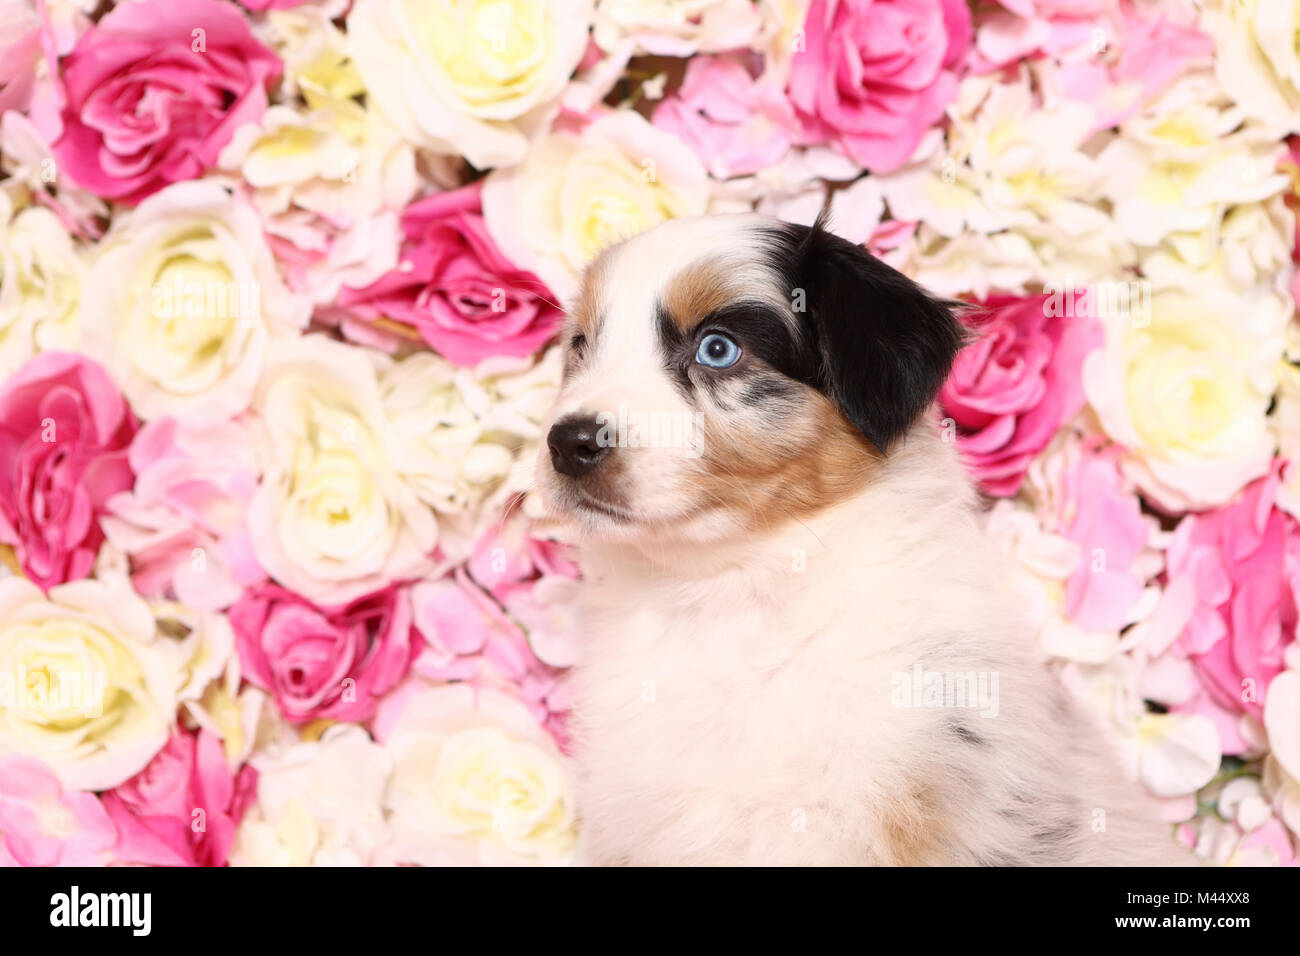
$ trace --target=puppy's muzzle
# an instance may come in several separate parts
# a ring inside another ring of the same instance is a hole
[[[599,442],[600,427],[594,417],[570,417],[557,422],[549,431],[547,439],[552,465],[559,473],[575,478],[580,478],[592,472],[610,452],[610,447]]]

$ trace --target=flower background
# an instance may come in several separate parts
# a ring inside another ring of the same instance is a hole
[[[1300,22],[1290,3],[1239,0],[0,0],[0,637],[0,861],[11,864],[406,864],[575,862],[580,828],[569,783],[564,674],[580,653],[571,602],[578,570],[527,492],[541,426],[561,373],[553,338],[585,264],[602,246],[676,216],[755,210],[807,224],[828,204],[833,228],[940,294],[970,300],[974,335],[941,395],[935,426],[960,446],[1037,625],[1042,650],[1183,841],[1219,864],[1294,864],[1300,830],[1300,347],[1293,286],[1300,170]]]

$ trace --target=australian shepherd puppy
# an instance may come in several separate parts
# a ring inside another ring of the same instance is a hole
[[[1121,773],[1096,728],[1075,708],[1048,669],[1006,586],[996,545],[981,533],[977,498],[930,408],[964,338],[952,308],[856,246],[824,230],[745,215],[674,220],[602,253],[590,267],[565,333],[566,373],[538,462],[538,487],[547,506],[579,530],[585,655],[572,680],[585,860],[598,864],[1146,864],[1181,861],[1185,855]]]

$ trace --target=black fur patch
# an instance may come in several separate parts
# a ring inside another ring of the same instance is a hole
[[[810,340],[801,335],[788,318],[766,302],[740,299],[705,316],[691,329],[685,332],[676,324],[662,304],[657,306],[656,321],[660,348],[665,366],[684,395],[692,401],[697,388],[707,393],[719,404],[727,404],[720,398],[723,386],[739,377],[748,379],[739,397],[743,404],[785,410],[799,394],[790,379],[816,388],[819,360]],[[701,341],[713,332],[725,333],[740,345],[741,357],[734,366],[724,369],[712,369],[696,364],[695,355]],[[774,377],[773,370],[785,377]]]
[[[791,303],[792,312],[805,326],[816,361],[810,384],[827,394],[856,428],[882,452],[904,433],[935,399],[964,340],[964,331],[953,312],[961,304],[934,299],[914,282],[854,244],[825,230],[824,213],[812,227],[783,224],[767,230],[770,240],[769,262]]]
[[[976,746],[983,746],[986,742],[985,738],[965,723],[958,719],[950,720],[949,729],[962,742]]]

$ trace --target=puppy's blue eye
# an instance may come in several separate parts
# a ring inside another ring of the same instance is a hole
[[[741,352],[739,345],[727,336],[720,333],[711,333],[701,341],[695,357],[697,362],[711,368],[720,369],[730,367],[740,358]]]

